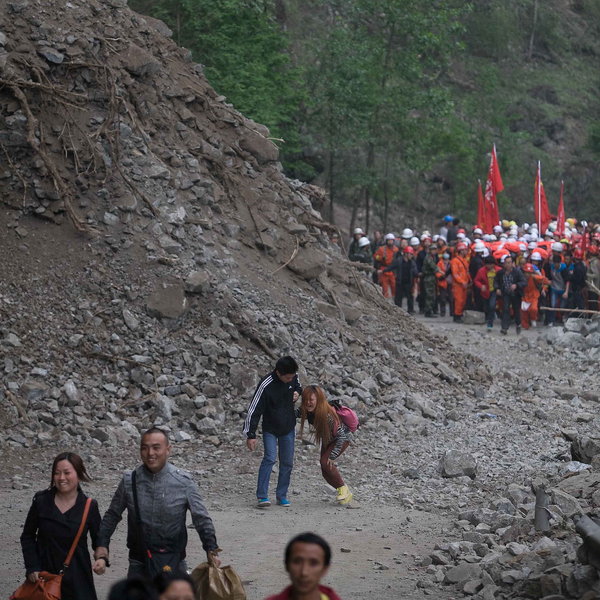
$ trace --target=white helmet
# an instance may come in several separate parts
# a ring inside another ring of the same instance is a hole
[[[507,240],[508,238],[507,234],[505,233],[501,233],[499,237],[499,239],[503,240]]]
[[[536,242],[538,239],[538,234],[536,233],[533,233],[529,234],[529,239],[534,242]]]
[[[412,229],[408,228],[405,228],[402,232],[401,237],[405,239],[410,239],[412,236],[413,238],[413,233]]]
[[[536,260],[541,261],[542,259],[542,257],[540,253],[536,251],[534,251],[531,255],[531,260]]]
[[[353,232],[354,235],[359,235],[357,234],[364,235],[364,231],[360,228],[355,228]]]
[[[483,235],[483,232],[481,228],[478,227],[473,230],[473,234]]]
[[[431,236],[429,232],[427,231],[426,231],[422,233],[420,237],[420,240],[423,241],[426,239],[431,239]]]
[[[563,249],[563,244],[560,242],[553,242],[551,246],[551,250],[555,252],[562,252],[564,248]]]
[[[491,234],[484,234],[483,236],[483,240],[487,242],[492,241],[491,236]]]
[[[548,229],[553,232],[556,231],[557,227],[557,223],[554,221],[548,225]]]
[[[384,236],[385,241],[391,240],[395,240],[395,234],[393,233],[389,233]]]
[[[528,231],[530,227],[531,226],[527,223],[523,223],[522,227],[524,231]]]
[[[481,240],[476,240],[474,244],[474,251],[477,252],[484,252],[482,251],[486,248],[484,244]]]
[[[415,236],[412,236],[410,240],[410,245],[413,246],[419,246],[420,242],[419,238]]]
[[[554,236],[553,231],[548,228],[545,232],[544,235],[546,237],[552,237]]]
[[[503,228],[499,225],[495,225],[493,228],[494,233],[501,233],[503,230]]]
[[[458,240],[464,240],[466,237],[466,235],[462,232],[458,232],[456,236]]]
[[[489,256],[490,254],[490,252],[488,248],[486,247],[484,247],[482,253],[482,257],[485,258]]]
[[[490,234],[489,237],[489,241],[497,241],[497,236],[493,234]]]
[[[469,238],[465,237],[466,238],[462,239],[462,242],[466,243],[467,245],[471,245],[471,240]]]
[[[366,246],[370,244],[370,239],[369,241],[368,237],[362,237],[358,240],[358,244],[359,248],[365,247]]]
[[[537,246],[537,242],[533,241],[530,241],[528,244],[528,249],[532,250],[536,248]]]
[[[438,241],[437,240],[441,237],[437,234],[435,234],[432,239],[432,240],[434,243]]]

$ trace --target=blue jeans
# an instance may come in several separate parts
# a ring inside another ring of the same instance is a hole
[[[259,469],[257,489],[257,498],[268,498],[269,482],[273,467],[277,457],[277,449],[279,453],[279,471],[276,492],[276,500],[287,498],[288,491],[293,464],[295,435],[295,429],[285,435],[279,436],[263,431],[264,455]]]
[[[551,308],[566,308],[567,304],[567,299],[563,298],[564,291],[556,291],[552,289],[550,290],[551,298]],[[549,311],[549,323],[555,324],[556,319],[556,311]]]

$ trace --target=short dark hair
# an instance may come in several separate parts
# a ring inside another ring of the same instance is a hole
[[[55,457],[52,467],[50,487],[52,488],[54,484],[53,479],[56,468],[58,463],[64,460],[68,461],[73,467],[77,474],[79,481],[89,482],[91,479],[88,474],[82,459],[78,454],[70,452],[62,452]]]
[[[487,264],[494,264],[495,262],[495,261],[494,257],[490,254],[484,258],[484,263]]]
[[[111,588],[108,596],[108,600],[158,600],[158,595],[151,583],[140,576],[134,576],[120,581],[114,584]]]
[[[190,584],[192,591],[196,594],[196,589],[192,578],[186,573],[178,571],[174,572],[167,572],[163,571],[156,576],[153,581],[154,585],[159,593],[160,594],[164,593],[174,581],[184,581]]]
[[[275,370],[281,375],[296,374],[298,370],[298,365],[294,358],[290,356],[285,356],[278,359],[275,366]]]
[[[168,445],[169,441],[169,438],[168,433],[164,430],[158,427],[153,426],[147,430],[142,434],[141,439],[142,439],[146,436],[152,434],[162,434],[165,438],[165,439]]]
[[[452,221],[453,225],[456,226],[460,223],[460,218],[456,217],[454,217]]]
[[[324,550],[324,558],[325,566],[329,566],[331,561],[331,549],[328,543],[319,535],[310,532],[306,532],[296,536],[289,541],[286,547],[285,553],[284,563],[287,569],[291,555],[292,548],[295,543],[317,544]]]

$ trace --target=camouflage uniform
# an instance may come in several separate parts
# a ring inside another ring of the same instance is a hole
[[[428,253],[424,260],[422,270],[423,291],[425,295],[425,315],[430,317],[433,313],[436,305],[436,274],[438,270],[436,259],[437,255],[432,256],[432,255]]]

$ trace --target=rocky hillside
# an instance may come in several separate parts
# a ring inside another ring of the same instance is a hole
[[[180,441],[201,435],[216,445],[239,436],[240,421],[255,383],[279,355],[290,352],[300,359],[305,380],[318,381],[350,404],[357,405],[367,422],[375,413],[388,422],[402,420],[407,394],[420,391],[456,401],[470,392],[479,366],[451,351],[384,300],[363,272],[356,271],[329,246],[325,225],[315,207],[321,199],[321,190],[285,179],[267,129],[245,118],[215,94],[186,51],[173,44],[163,23],[134,14],[123,0],[73,2],[8,0],[0,20],[0,152],[3,157],[0,171],[1,223],[4,260],[0,264],[1,355],[4,379],[1,423],[10,432],[1,443],[26,446],[48,442],[114,445],[127,442],[152,422],[170,426]]]

